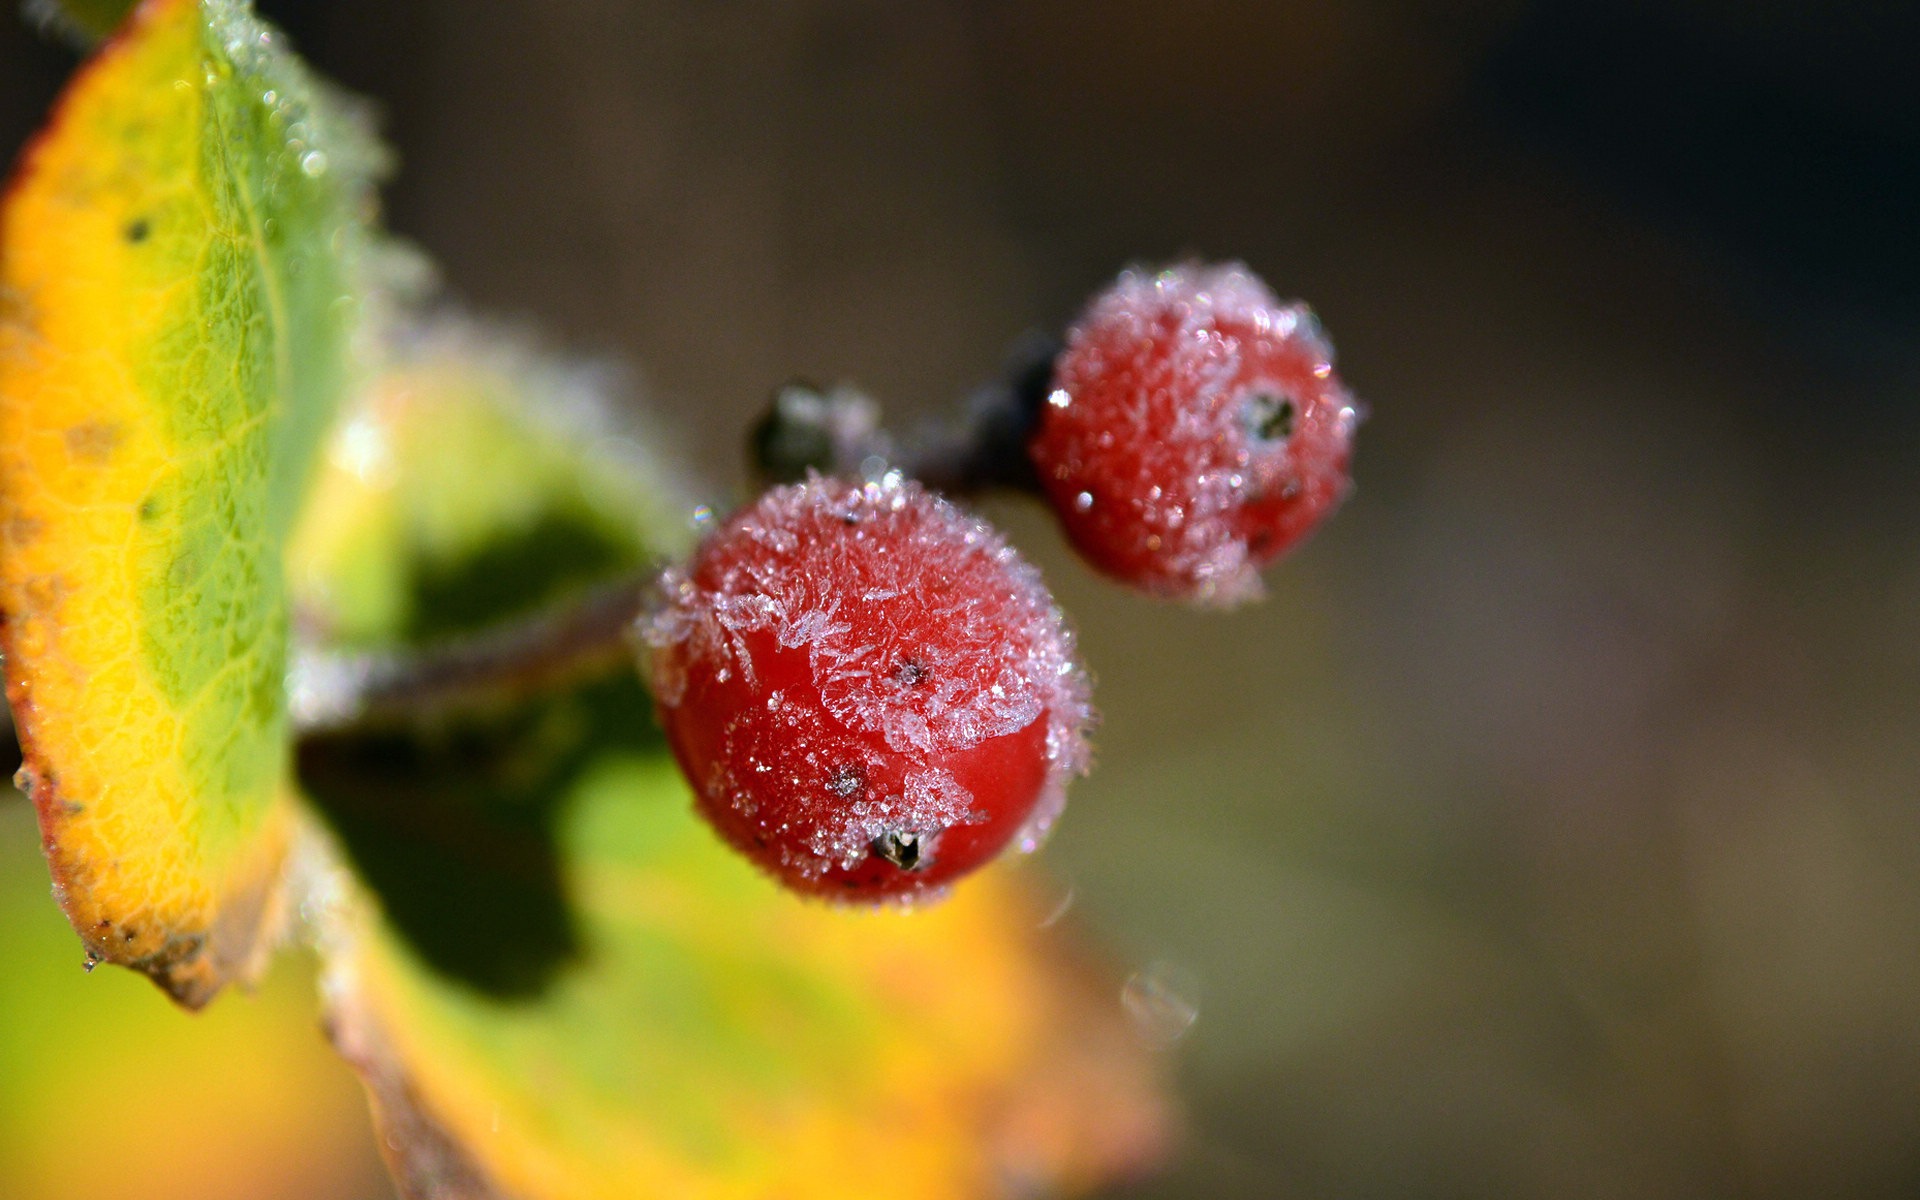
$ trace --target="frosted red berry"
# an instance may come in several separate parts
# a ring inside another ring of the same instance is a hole
[[[1349,461],[1358,408],[1333,371],[1333,351],[1309,308],[1283,303],[1246,267],[1186,265],[1154,273],[1130,270],[1094,299],[1069,334],[1027,447],[1040,482],[1076,548],[1100,571],[1159,596],[1228,606],[1261,594],[1258,571],[1304,538],[1339,505],[1349,489]]]
[[[771,490],[708,536],[684,570],[668,574],[663,607],[645,625],[649,672],[662,724],[704,815],[728,842],[783,882],[804,892],[856,900],[924,896],[985,863],[1011,843],[1031,850],[1061,809],[1066,781],[1087,763],[1088,683],[1074,659],[1071,635],[1039,577],[990,527],[913,483],[892,478],[867,485],[816,479]]]

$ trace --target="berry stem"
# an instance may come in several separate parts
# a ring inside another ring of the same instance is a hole
[[[350,653],[308,652],[298,655],[290,675],[290,716],[300,737],[344,732],[364,727],[410,723],[501,703],[632,661],[634,623],[657,606],[661,567],[653,566],[606,585],[582,597],[453,641],[415,649]]]
[[[907,438],[895,438],[880,425],[878,405],[861,393],[847,388],[824,389],[798,381],[779,389],[750,441],[750,464],[757,477],[769,484],[801,482],[810,471],[834,478],[860,481],[892,470],[948,495],[969,495],[995,488],[1036,493],[1040,490],[1026,451],[1062,343],[1037,332],[1022,339],[1011,350],[998,378],[972,392],[957,420],[926,423]]]

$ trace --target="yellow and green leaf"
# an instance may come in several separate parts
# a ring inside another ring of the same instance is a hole
[[[1167,1135],[1154,1064],[1120,1018],[1116,989],[1079,960],[1008,871],[969,882],[946,904],[910,911],[852,911],[793,897],[754,872],[700,823],[631,670],[516,706],[404,728],[310,738],[301,746],[301,778],[335,834],[344,860],[323,925],[330,1029],[367,1082],[404,1190],[426,1200],[595,1200],[602,1197],[966,1197],[1076,1191],[1154,1159]],[[435,636],[417,614],[444,579],[464,579],[500,618],[562,587],[551,544],[599,545],[598,570],[629,568],[687,536],[644,472],[607,470],[602,454],[630,445],[619,436],[555,431],[548,374],[506,371],[494,380],[457,355],[403,368],[370,409],[345,423],[293,566],[317,610],[370,646]],[[449,494],[473,496],[458,512],[432,515]]]
[[[671,759],[637,750],[606,752],[582,768],[556,800],[552,848],[571,936],[537,993],[500,993],[434,966],[401,928],[365,913],[336,952],[333,1027],[344,1052],[366,1073],[383,1120],[410,1135],[393,1148],[401,1182],[421,1197],[515,1197],[521,1200],[622,1200],[634,1196],[835,1198],[872,1192],[909,1199],[1077,1192],[1118,1171],[1147,1166],[1162,1149],[1165,1128],[1148,1069],[1114,1008],[1114,995],[1072,978],[1015,879],[992,873],[927,911],[848,912],[786,895],[719,843],[695,817]],[[496,885],[469,865],[469,887],[482,895]]]
[[[348,384],[359,222],[369,203],[366,143],[331,113],[298,62],[239,0],[147,0],[75,79],[48,128],[23,156],[0,209],[0,599],[9,690],[58,896],[93,957],[142,969],[183,1003],[196,1006],[252,967],[273,926],[291,820],[284,679],[289,625],[282,556],[338,396]]]

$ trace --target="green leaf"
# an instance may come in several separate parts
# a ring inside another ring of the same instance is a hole
[[[303,742],[300,775],[357,875],[338,873],[322,921],[331,1032],[366,1079],[404,1187],[414,1197],[564,1200],[642,1195],[836,1197],[873,1187],[901,1197],[955,1197],[1082,1188],[1156,1156],[1167,1134],[1154,1064],[1119,1016],[1118,984],[1085,967],[1011,875],[992,871],[943,904],[915,911],[850,911],[796,898],[760,876],[700,823],[634,672],[626,670],[520,706]],[[460,351],[407,365],[344,428],[295,563],[316,611],[367,644],[438,636],[417,614],[446,577],[468,579],[496,619],[606,571],[619,571],[686,540],[670,494],[642,470],[606,468],[632,441],[554,419],[553,372]],[[601,550],[552,565],[561,527]]]
[[[617,373],[603,367],[557,363],[508,331],[442,318],[397,333],[392,363],[342,424],[292,554],[293,581],[305,620],[334,645],[356,647],[428,642],[474,630],[565,597],[649,559],[678,556],[691,546],[693,505],[686,486],[652,448],[657,441],[622,395]]]
[[[362,216],[370,210],[370,142],[333,112],[278,36],[234,0],[149,0],[72,83],[48,129],[23,157],[0,210],[0,577],[8,684],[57,892],[92,956],[142,969],[183,1003],[196,1007],[254,964],[274,925],[290,819],[284,681],[289,623],[282,555],[338,397],[348,385]]]

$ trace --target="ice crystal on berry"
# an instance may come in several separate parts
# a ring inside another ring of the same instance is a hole
[[[1067,779],[1085,768],[1089,710],[1086,678],[1073,659],[1071,635],[1039,577],[989,526],[915,484],[891,477],[864,485],[819,479],[774,489],[715,530],[685,569],[668,573],[663,607],[645,626],[649,671],[665,729],[706,816],[729,841],[774,875],[803,891],[854,898],[923,895],[990,859],[1011,841],[1031,850],[1061,809]]]
[[[1283,303],[1246,267],[1186,265],[1158,272],[1128,271],[1094,300],[1070,334],[1028,447],[1037,473],[1070,538],[1096,568],[1156,595],[1225,606],[1259,595],[1258,570],[1302,539],[1344,499],[1357,406],[1333,372],[1333,350],[1309,308]]]

